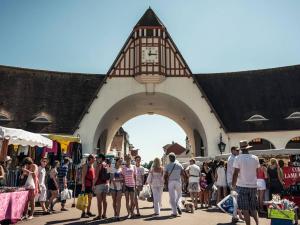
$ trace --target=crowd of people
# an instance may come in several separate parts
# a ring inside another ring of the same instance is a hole
[[[186,190],[190,196],[195,209],[206,208],[215,205],[231,192],[237,192],[237,206],[234,210],[232,222],[237,222],[244,219],[246,224],[250,224],[250,216],[253,216],[258,225],[258,219],[257,210],[264,211],[263,202],[265,198],[265,192],[268,188],[270,199],[274,193],[280,194],[283,189],[283,178],[282,167],[284,163],[275,159],[270,159],[270,165],[267,166],[263,159],[259,159],[247,151],[250,147],[246,141],[241,141],[239,147],[232,147],[230,156],[226,162],[222,160],[203,162],[201,167],[197,165],[195,159],[190,159],[190,165],[185,169],[176,159],[176,154],[169,153],[169,164],[163,167],[160,158],[155,158],[146,178],[145,169],[141,164],[141,156],[136,156],[133,160],[130,154],[123,158],[115,158],[113,164],[108,163],[104,155],[89,155],[85,163],[82,167],[81,185],[81,192],[88,195],[88,207],[82,211],[81,218],[93,217],[94,220],[107,219],[107,194],[111,196],[115,221],[120,221],[121,200],[124,192],[128,218],[140,217],[139,203],[139,196],[145,184],[150,186],[153,198],[154,215],[160,216],[162,194],[164,189],[168,190],[171,207],[171,217],[182,213],[182,191]],[[29,192],[28,200],[23,215],[28,219],[32,219],[35,208],[35,201],[39,201],[44,214],[49,214],[53,212],[55,203],[61,202],[61,211],[68,211],[65,206],[66,200],[60,199],[60,192],[68,187],[67,175],[69,168],[70,158],[64,158],[63,162],[55,161],[51,169],[46,173],[47,158],[42,158],[38,167],[29,156],[23,160],[22,174],[19,181]],[[94,215],[91,209],[91,205],[94,194],[96,195],[98,212]],[[5,173],[4,167],[0,165],[0,186]]]

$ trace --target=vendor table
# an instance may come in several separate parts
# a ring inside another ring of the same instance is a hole
[[[28,197],[28,191],[15,191],[17,192],[0,193],[0,221],[6,220],[10,220],[12,222],[10,223],[15,223],[21,219]]]

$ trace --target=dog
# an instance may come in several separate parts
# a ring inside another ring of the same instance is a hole
[[[186,200],[182,200],[182,205],[184,206],[185,212],[194,213],[195,210],[194,205],[193,203],[185,201]]]

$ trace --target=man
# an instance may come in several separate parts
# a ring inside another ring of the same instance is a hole
[[[97,197],[98,216],[93,219],[96,220],[106,219],[107,203],[106,197],[108,192],[109,192],[109,183],[110,175],[108,171],[108,166],[106,162],[106,159],[104,154],[99,154],[97,157],[97,162],[96,173],[94,181],[93,180],[94,191]]]
[[[200,190],[199,180],[200,174],[200,167],[194,163],[196,163],[196,162],[194,158],[193,158],[189,160],[190,164],[187,168],[186,170],[188,178],[188,190],[190,194],[192,202],[194,205],[195,209],[197,209],[198,199],[199,194]]]
[[[40,165],[38,168],[38,176],[39,186],[40,192],[39,197],[38,199],[42,208],[44,214],[50,214],[50,211],[47,210],[45,204],[45,203],[47,199],[47,190],[45,182],[46,173],[46,169],[45,168],[48,162],[47,158],[42,158],[40,161]]]
[[[173,152],[168,155],[170,162],[166,167],[165,170],[165,177],[168,181],[168,188],[170,200],[170,203],[172,208],[172,212],[171,216],[177,216],[177,211],[179,215],[183,213],[182,212],[179,203],[182,193],[182,188],[181,177],[184,176],[184,170],[182,166],[179,162],[175,161],[176,160],[176,156]]]
[[[66,156],[63,160],[63,164],[59,167],[58,174],[59,191],[61,192],[65,189],[67,188],[67,176],[69,168],[70,159],[67,157]],[[66,200],[61,200],[61,211],[68,211],[65,207]]]
[[[233,146],[232,148],[231,146],[231,154],[228,158],[227,163],[227,174],[226,172],[227,183],[231,191],[232,189],[232,178],[234,170],[233,165],[235,159],[239,154],[239,149],[237,147]],[[239,222],[239,217],[237,215],[237,208],[235,204],[234,206],[232,220],[233,223],[235,223]]]
[[[238,195],[237,200],[238,206],[242,211],[245,219],[246,225],[251,225],[250,219],[251,215],[253,217],[257,225],[258,225],[258,216],[256,208],[258,203],[257,198],[257,170],[260,166],[259,161],[257,156],[248,153],[248,149],[253,146],[249,146],[248,142],[243,139],[240,143],[240,149],[242,152],[242,154],[236,157],[233,165],[234,171],[233,175],[232,184],[233,190],[237,190]]]
[[[86,213],[84,209],[82,212],[81,218],[85,218],[94,217],[95,215],[91,213],[91,206],[93,194],[93,182],[95,178],[95,176],[94,163],[96,159],[95,159],[94,155],[90,154],[87,159],[87,161],[85,165],[83,165],[82,170],[82,187],[81,191],[86,194],[88,195],[88,202],[87,211]]]
[[[137,212],[136,216],[140,216],[138,201],[138,197],[141,190],[142,191],[144,183],[144,180],[145,170],[143,166],[141,166],[141,158],[138,154],[136,157],[135,155],[135,163],[137,175],[136,176],[136,185],[135,202],[135,207],[137,211]]]

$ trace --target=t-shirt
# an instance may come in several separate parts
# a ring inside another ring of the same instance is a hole
[[[218,186],[226,187],[227,186],[226,175],[225,168],[223,166],[219,166],[216,170],[217,175],[217,179],[216,184]]]
[[[110,184],[110,189],[117,190],[121,190],[122,188],[122,182],[121,184],[122,176],[122,168],[116,169],[115,167],[111,167],[109,172],[111,177],[114,181],[115,185],[114,185],[112,180]]]
[[[38,168],[38,175],[39,185],[44,186],[45,186],[45,179],[46,173],[46,169],[40,166]]]
[[[195,164],[191,165],[189,165],[186,170],[187,171],[189,172],[189,183],[197,183],[199,182],[200,168],[200,167]]]
[[[227,166],[226,176],[227,178],[227,183],[230,184],[232,183],[233,172],[234,172],[233,164],[236,157],[236,156],[232,154],[228,157]]]
[[[129,166],[131,167],[128,167],[125,165],[122,170],[122,173],[124,177],[125,181],[125,186],[130,187],[134,187],[135,185],[135,177],[137,173],[136,168],[135,166],[131,165]]]
[[[177,181],[181,182],[181,172],[184,170],[182,166],[179,162],[173,162],[169,163],[165,168],[165,171],[168,172],[169,176],[169,181]],[[172,168],[174,167],[174,169]],[[173,169],[173,172],[172,170]]]
[[[68,165],[67,165],[63,164],[65,165],[60,166],[58,170],[58,177],[59,185],[62,186],[64,184],[63,179],[64,181],[64,177],[66,177],[68,172]]]
[[[260,166],[259,161],[257,156],[250,154],[240,154],[235,158],[234,162],[233,167],[236,168],[240,169],[237,180],[237,186],[241,187],[256,188],[257,186],[257,178],[256,174],[257,170]]]
[[[141,166],[137,167],[136,165],[137,176],[136,174],[136,185],[139,186],[143,186],[144,182],[143,182],[144,180],[145,168]]]

